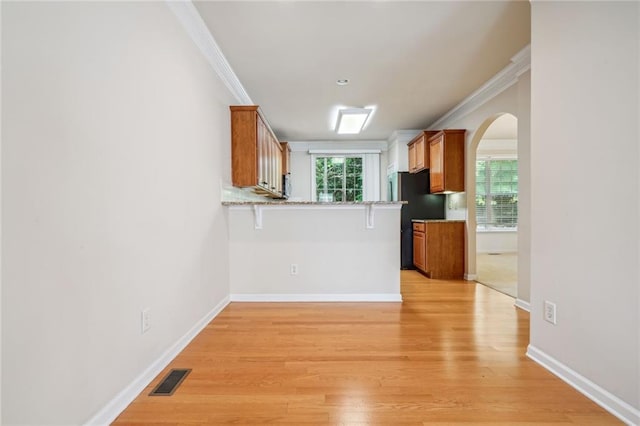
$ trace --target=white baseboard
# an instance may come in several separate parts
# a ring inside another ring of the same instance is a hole
[[[401,294],[393,294],[388,294],[231,294],[230,298],[232,302],[402,302],[402,298]]]
[[[629,425],[636,425],[640,424],[640,410],[632,406],[609,392],[537,348],[529,344],[527,351],[527,356],[551,372],[618,418]]]
[[[477,279],[477,274],[465,274],[464,277],[464,279],[469,281],[473,281]]]
[[[516,306],[516,307],[526,311],[529,312],[531,311],[530,307],[531,309],[530,303],[525,301],[521,299],[516,298],[515,303],[514,301],[514,306]]]
[[[190,329],[187,333],[176,342],[132,382],[109,402],[89,420],[84,425],[108,425],[114,421],[117,417],[172,360],[190,343],[192,339],[204,329],[208,323],[216,317],[230,302],[230,298],[226,297]]]

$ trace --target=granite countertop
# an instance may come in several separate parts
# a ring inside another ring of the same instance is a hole
[[[412,219],[412,222],[422,223],[429,222],[467,222],[464,220],[456,220],[436,219]]]
[[[327,206],[356,205],[398,205],[407,204],[407,201],[400,201],[396,202],[390,201],[374,201],[352,202],[328,202],[306,201],[296,201],[274,200],[272,201],[222,201],[222,205],[229,206],[258,205],[315,205]]]

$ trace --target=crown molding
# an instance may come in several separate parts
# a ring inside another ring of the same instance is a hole
[[[521,75],[531,69],[531,47],[528,45],[511,58],[511,63],[504,68],[461,102],[428,127],[430,129],[442,129],[462,118],[516,83]]]
[[[196,45],[200,50],[216,73],[232,94],[240,105],[252,105],[254,104],[222,52],[196,8],[190,0],[166,0],[167,5],[177,18]]]

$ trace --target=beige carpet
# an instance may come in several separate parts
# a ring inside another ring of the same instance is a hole
[[[515,298],[517,295],[517,253],[483,254],[477,253],[477,277],[476,281],[480,283],[488,286]]]

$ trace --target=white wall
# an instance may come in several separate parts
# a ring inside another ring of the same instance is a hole
[[[290,197],[291,200],[311,200],[311,169],[310,156],[307,151],[291,151],[291,158],[290,168],[291,172],[291,181],[292,193]]]
[[[517,253],[518,245],[518,233],[515,231],[481,231],[477,233],[477,243],[476,247],[477,253]]]
[[[517,140],[513,139],[482,139],[477,148],[477,157],[489,156],[495,158],[505,157],[510,158],[517,158],[518,153],[517,148]],[[490,130],[491,126],[487,129]],[[507,115],[506,117],[511,117]]]
[[[473,278],[476,273],[476,249],[477,245],[475,215],[475,171],[476,148],[485,131],[493,121],[503,113],[510,113],[518,119],[519,201],[519,218],[517,242],[519,257],[517,298],[527,303],[530,299],[530,278],[528,274],[528,257],[524,257],[529,251],[531,236],[529,225],[528,203],[524,200],[531,189],[529,170],[530,135],[525,131],[529,129],[530,79],[530,71],[520,74],[514,84],[477,108],[460,118],[444,121],[439,128],[467,129],[465,147],[465,172],[466,202],[460,202],[458,194],[448,195],[445,212],[447,219],[458,220],[467,220],[467,234],[466,273]],[[454,202],[450,202],[453,196]]]
[[[519,300],[530,302],[531,280],[531,243],[533,236],[531,228],[531,216],[532,212],[531,191],[533,185],[531,174],[531,150],[532,146],[531,131],[531,73],[527,72],[519,78],[517,99],[518,123],[518,173],[519,179],[518,188],[518,277],[517,296]]]
[[[289,199],[295,201],[306,201],[311,200],[312,196],[311,179],[311,156],[309,153],[309,149],[343,150],[365,150],[378,149],[381,151],[380,156],[380,200],[386,200],[387,192],[387,184],[386,169],[388,164],[387,141],[288,141],[292,150],[291,155],[291,177],[292,193]]]
[[[226,209],[220,205],[220,181],[229,179],[230,155],[228,106],[233,100],[164,2],[128,3],[2,2],[2,389],[2,424],[82,424],[102,408],[230,293]],[[141,335],[140,315],[143,308],[151,308],[151,330]]]
[[[230,208],[229,221],[231,280],[232,297],[258,295],[304,295],[308,298],[312,295],[329,295],[321,300],[333,300],[341,295],[386,295],[387,299],[400,297],[400,240],[398,236],[398,224],[400,220],[400,206],[390,209],[374,209],[374,229],[366,229],[365,224],[366,207],[314,206],[307,205],[282,208],[265,208],[263,212],[263,229],[254,229],[254,212],[249,208]],[[298,264],[298,275],[290,275],[290,264]],[[251,267],[247,266],[250,259]]]
[[[536,350],[564,366],[565,375],[575,372],[583,377],[573,377],[597,394],[606,396],[602,389],[611,393],[610,403],[624,409],[618,398],[630,405],[628,421],[640,423],[640,356],[638,336],[640,271],[638,266],[640,209],[639,152],[639,75],[640,4],[636,2],[532,2],[532,73],[531,126],[532,148],[531,226],[533,235],[531,249],[531,352]],[[557,304],[557,326],[543,321],[543,303],[546,299]],[[598,197],[604,195],[612,203],[593,203],[594,194]]]
[[[389,138],[388,143],[388,165],[391,165],[396,172],[405,172],[409,170],[408,161],[408,148],[407,143],[411,141],[420,131],[418,130],[395,130]]]

